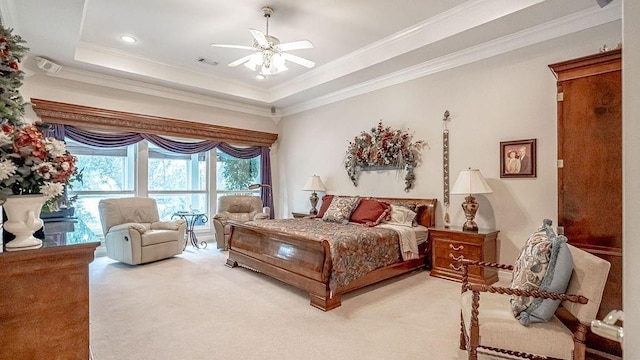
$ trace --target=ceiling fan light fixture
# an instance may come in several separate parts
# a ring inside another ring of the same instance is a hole
[[[316,66],[314,62],[288,53],[287,51],[313,48],[313,44],[307,40],[300,40],[292,42],[280,43],[279,39],[269,34],[269,19],[273,13],[273,9],[269,7],[263,7],[262,11],[266,21],[266,33],[255,29],[248,29],[255,40],[252,47],[241,45],[231,45],[212,43],[211,46],[216,47],[246,49],[255,51],[253,54],[245,56],[228,64],[228,66],[233,67],[243,64],[252,71],[259,69],[259,74],[265,78],[269,75],[274,75],[288,70],[286,63],[288,61],[309,68]]]

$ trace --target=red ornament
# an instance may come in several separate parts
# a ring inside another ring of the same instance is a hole
[[[19,71],[19,67],[17,61],[12,61],[8,63],[8,66],[12,68],[17,71],[18,69]]]

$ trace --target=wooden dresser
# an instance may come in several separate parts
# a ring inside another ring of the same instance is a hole
[[[0,253],[0,359],[35,359],[86,360],[90,358],[89,339],[89,282],[88,265],[94,258],[94,252],[99,242],[63,246],[47,246],[40,249]]]
[[[452,227],[450,228],[438,227],[429,228],[429,239],[432,245],[432,265],[431,276],[443,278],[457,281],[461,281],[462,275],[462,266],[456,262],[461,259],[466,259],[490,262],[496,262],[496,256],[497,248],[496,241],[499,230],[481,230],[477,232],[472,232],[464,231],[460,228]],[[469,272],[469,279],[475,283],[488,284],[492,284],[498,280],[498,275],[496,269],[482,269],[478,267],[470,267]]]

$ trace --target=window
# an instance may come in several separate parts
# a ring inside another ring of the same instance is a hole
[[[250,194],[259,195],[261,190],[248,190],[248,186],[255,183],[260,183],[261,179],[260,174],[260,156],[249,159],[242,159],[236,158],[221,151],[216,151],[216,182],[217,196],[232,194]]]
[[[161,219],[170,219],[175,211],[186,210],[196,210],[201,212],[208,213],[208,165],[208,153],[200,153],[191,155],[179,154],[165,150],[149,142],[148,147],[148,170],[147,181],[148,195],[156,199]]]
[[[196,210],[212,216],[210,203],[215,202],[214,191],[218,194],[248,194],[259,195],[260,190],[248,190],[249,184],[260,183],[260,157],[249,159],[239,159],[216,150],[191,155],[175,153],[161,148],[154,144],[143,141],[137,144],[115,148],[100,148],[82,144],[66,138],[68,150],[78,158],[77,167],[82,170],[83,182],[74,182],[69,192],[71,196],[77,195],[76,214],[83,228],[89,229],[97,240],[103,237],[98,208],[100,199],[121,197],[148,196],[156,199],[161,220],[170,220],[175,212],[185,210]],[[210,222],[200,222],[195,229],[205,230],[211,226]],[[215,155],[217,165],[213,169],[209,161]],[[212,178],[216,178],[215,187],[210,185]]]
[[[99,148],[78,143],[69,139],[65,139],[70,153],[77,157],[77,167],[82,170],[83,182],[73,182],[69,195],[77,195],[78,199],[75,205],[75,214],[85,227],[94,233],[97,238],[102,237],[102,229],[98,209],[98,202],[105,198],[135,196],[135,183],[136,145],[116,148]]]

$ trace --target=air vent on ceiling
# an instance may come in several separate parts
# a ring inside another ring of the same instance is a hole
[[[198,62],[206,64],[213,66],[217,66],[219,63],[219,62],[208,59],[203,57],[199,57],[197,60]]]

